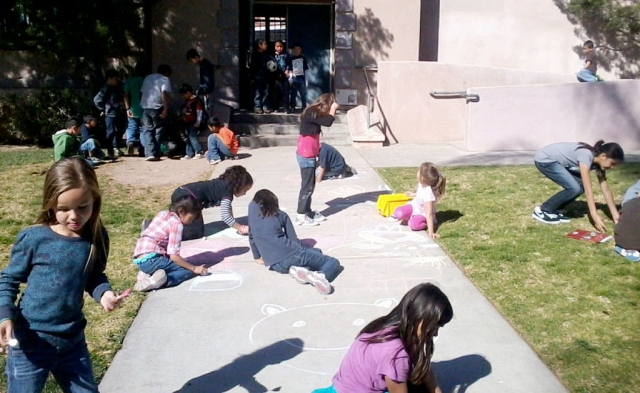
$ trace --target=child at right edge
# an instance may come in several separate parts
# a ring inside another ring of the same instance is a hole
[[[435,233],[436,215],[436,206],[445,195],[446,179],[439,172],[437,168],[433,163],[425,162],[420,167],[417,173],[418,186],[416,192],[407,192],[406,195],[415,198],[408,203],[402,206],[397,207],[390,218],[397,220],[408,220],[409,227],[414,231],[420,231],[427,228],[429,237],[434,238],[440,237]]]

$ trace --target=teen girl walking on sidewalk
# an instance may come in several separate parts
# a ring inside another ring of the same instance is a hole
[[[312,212],[311,207],[311,198],[315,188],[316,179],[315,178],[316,163],[320,148],[320,135],[322,126],[328,127],[332,125],[335,119],[335,115],[339,106],[335,101],[332,94],[326,93],[320,96],[314,103],[303,111],[300,122],[300,135],[298,139],[296,154],[301,173],[301,187],[298,200],[296,225],[315,226],[319,222],[327,219],[318,212]]]
[[[411,289],[390,313],[371,322],[363,328],[345,355],[337,372],[333,378],[331,387],[324,389],[317,389],[312,393],[405,393],[409,392],[430,393],[442,393],[438,385],[436,377],[431,368],[431,360],[434,350],[434,337],[438,336],[438,330],[453,318],[453,309],[446,295],[435,284],[423,283]]]
[[[41,213],[35,225],[20,232],[12,249],[9,265],[2,272],[0,278],[0,346],[10,345],[6,364],[7,392],[42,392],[50,371],[64,392],[98,392],[93,373],[84,333],[87,322],[82,311],[84,303],[83,292],[88,292],[108,313],[116,307],[120,300],[112,290],[104,273],[109,252],[109,238],[100,218],[101,194],[95,173],[85,159],[69,158],[57,162],[46,172]],[[19,293],[21,283],[28,283],[16,307],[15,301]]]
[[[569,218],[558,212],[584,193],[586,197],[590,216],[596,229],[601,232],[605,232],[606,228],[601,218],[597,212],[591,182],[590,171],[595,170],[602,192],[613,218],[614,222],[618,222],[619,214],[611,191],[607,183],[605,172],[624,162],[624,151],[618,144],[613,142],[609,143],[599,140],[593,147],[585,143],[562,142],[549,145],[540,150],[534,157],[535,165],[541,173],[562,187],[562,191],[558,192],[541,205],[535,208],[531,216],[535,219],[546,224],[557,224],[561,222],[569,222]]]
[[[265,265],[271,270],[284,274],[288,273],[299,283],[313,285],[319,293],[326,295],[332,292],[331,282],[335,279],[340,270],[340,264],[337,259],[323,254],[319,251],[304,247],[299,241],[288,215],[279,208],[277,197],[269,190],[264,189],[257,192],[249,206],[248,212],[249,226],[251,228],[249,240],[254,258],[258,264]]]

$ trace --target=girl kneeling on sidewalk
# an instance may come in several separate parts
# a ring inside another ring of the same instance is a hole
[[[184,225],[189,225],[199,213],[200,209],[194,198],[189,195],[176,200],[172,203],[169,211],[162,211],[157,214],[146,229],[142,233],[136,244],[133,256],[133,261],[139,268],[138,280],[134,287],[135,291],[148,291],[164,287],[170,287],[175,286],[197,275],[207,275],[207,269],[203,266],[193,266],[179,255],[183,229]]]
[[[279,208],[277,197],[269,190],[264,189],[257,192],[249,206],[248,212],[249,228],[249,241],[253,255],[257,263],[266,266],[271,270],[289,275],[301,284],[312,284],[318,292],[324,295],[332,293],[333,289],[330,283],[335,279],[341,269],[339,261],[335,258],[324,255],[320,251],[304,247],[299,241],[289,216]]]

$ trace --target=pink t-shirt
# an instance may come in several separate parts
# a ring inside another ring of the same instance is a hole
[[[298,139],[297,148],[297,153],[301,156],[305,158],[314,158],[318,156],[320,149],[320,137],[319,133],[314,135],[300,135]]]
[[[367,343],[361,340],[372,336],[372,334],[362,334],[353,343],[343,359],[339,369],[332,381],[334,389],[339,393],[378,393],[387,391],[385,376],[400,383],[408,381],[410,362],[408,355],[404,349],[401,340],[397,339],[381,343]]]

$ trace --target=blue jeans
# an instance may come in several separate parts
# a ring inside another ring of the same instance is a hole
[[[97,141],[93,138],[89,138],[83,143],[79,149],[80,153],[86,156],[95,157],[101,160],[105,156],[104,152],[98,147]]]
[[[311,214],[311,198],[314,191],[316,182],[315,183],[316,158],[305,158],[296,153],[297,160],[301,171],[301,187],[299,195],[297,210],[297,214]]]
[[[141,118],[127,117],[127,127],[125,131],[127,144],[136,142],[140,139],[141,123]]]
[[[105,116],[106,134],[106,144],[105,148],[110,149],[117,149],[118,147],[117,143],[118,143],[117,137],[116,120],[117,120],[115,116]]]
[[[582,180],[579,174],[574,174],[562,165],[557,162],[545,163],[535,162],[536,166],[541,173],[562,187],[564,189],[557,193],[541,205],[540,210],[551,213],[557,213],[558,210],[563,208],[568,204],[584,193],[584,189]]]
[[[47,346],[38,346],[36,350],[26,352],[18,348],[9,348],[5,371],[7,378],[7,393],[25,393],[42,392],[49,373],[52,373],[63,392],[78,393],[98,393],[98,388],[94,378],[90,357],[85,340],[83,339],[76,344],[62,351],[58,351],[55,347]]]
[[[269,266],[270,269],[283,274],[288,274],[290,266],[294,266],[305,267],[312,271],[317,271],[324,274],[326,279],[331,282],[336,278],[340,270],[340,264],[337,259],[323,254],[319,251],[307,248],[301,248],[292,256],[276,264]]]
[[[191,126],[187,126],[187,133],[186,152],[187,156],[192,157],[197,153],[202,155],[203,151],[198,139],[198,131],[195,127]]]
[[[141,131],[141,144],[143,145],[146,157],[154,157],[159,158],[162,154],[161,145],[163,134],[164,120],[159,117],[163,110],[164,109],[160,108],[158,109],[143,109],[143,113],[141,119],[142,130]]]
[[[307,94],[306,81],[304,77],[293,77],[290,88],[290,96],[289,105],[292,109],[296,109],[296,100],[298,92],[299,92],[301,100],[301,104],[303,109],[307,107]]]
[[[207,141],[208,148],[207,157],[206,157],[209,161],[214,160],[222,160],[233,157],[233,155],[220,138],[214,134],[210,134]]]
[[[266,109],[267,103],[269,97],[268,90],[268,83],[266,79],[261,77],[255,77],[254,82],[254,109]]]
[[[157,256],[139,264],[138,266],[140,270],[149,275],[151,275],[156,271],[161,269],[164,270],[167,276],[167,284],[163,287],[172,287],[178,285],[183,282],[196,276],[194,273],[172,262],[168,257],[162,256]]]
[[[597,82],[598,80],[596,76],[590,71],[586,69],[581,69],[577,74],[577,79],[581,82]]]

